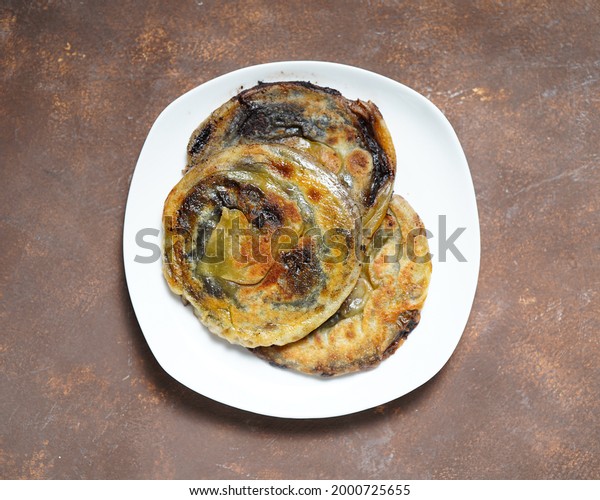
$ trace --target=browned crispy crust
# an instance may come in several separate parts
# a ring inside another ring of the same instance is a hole
[[[191,303],[199,319],[214,333],[232,342],[249,347],[286,344],[302,338],[333,314],[351,291],[360,274],[360,263],[354,251],[356,236],[354,222],[358,215],[356,206],[336,177],[305,155],[284,145],[261,145],[255,144],[230,147],[202,161],[197,168],[191,169],[172,190],[165,203],[163,218],[164,231],[164,274],[171,290]],[[343,261],[327,258],[326,249],[308,234],[316,229],[322,234],[329,230],[335,231],[349,250]],[[221,245],[221,259],[212,259],[219,247],[218,239],[233,227],[236,218],[243,235],[234,243],[228,236]],[[276,234],[292,233],[296,239],[290,247],[285,237],[280,248]]]
[[[431,264],[423,223],[407,202],[399,196],[394,195],[385,218],[371,244],[371,262],[365,265],[357,286],[335,315],[308,336],[292,344],[252,349],[255,354],[275,365],[315,375],[330,376],[345,374],[374,367],[394,353],[419,322],[421,310],[425,301],[431,274]],[[399,259],[390,258],[397,253],[398,244],[403,249]],[[386,262],[386,255],[392,262]]]
[[[396,167],[396,155],[391,137],[379,110],[375,104],[358,100],[352,101],[342,96],[337,90],[318,86],[308,82],[288,82],[261,83],[240,93],[213,112],[193,133],[188,144],[188,168],[200,163],[208,156],[225,147],[237,144],[254,143],[282,143],[304,151],[338,176],[358,205],[363,225],[367,230],[367,238],[379,226],[391,197]]]

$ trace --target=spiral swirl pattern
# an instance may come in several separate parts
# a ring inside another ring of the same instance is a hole
[[[191,303],[199,319],[214,333],[232,342],[248,347],[281,345],[296,341],[311,332],[335,313],[357,282],[361,266],[356,250],[357,244],[355,221],[360,217],[356,205],[338,178],[301,152],[280,144],[254,144],[233,146],[205,158],[187,173],[173,189],[166,200],[163,214],[164,236],[164,273],[171,290]]]

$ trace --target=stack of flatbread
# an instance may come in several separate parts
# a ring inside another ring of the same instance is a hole
[[[373,367],[392,354],[419,322],[432,271],[425,229],[418,215],[402,197],[392,194],[397,162],[392,139],[376,104],[344,98],[338,91],[305,82],[262,83],[243,91],[214,111],[193,133],[188,145],[188,158],[184,176],[168,195],[164,209],[164,274],[172,291],[191,304],[199,320],[214,334],[245,347],[272,364],[322,376],[339,375]]]

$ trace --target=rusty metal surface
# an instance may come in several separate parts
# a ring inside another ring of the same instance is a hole
[[[0,477],[13,478],[600,478],[599,270],[600,136],[600,9],[597,2],[312,2],[203,2],[2,2],[0,9],[0,138],[1,142],[0,225]],[[288,59],[322,59],[360,66],[399,80],[430,98],[449,117],[466,151],[478,196],[482,235],[482,261],[479,288],[468,326],[454,356],[436,378],[404,398],[360,414],[323,421],[288,421],[248,414],[211,401],[181,386],[161,370],[145,343],[128,298],[121,257],[123,215],[130,177],[146,134],[159,112],[178,95],[220,74],[251,64]]]

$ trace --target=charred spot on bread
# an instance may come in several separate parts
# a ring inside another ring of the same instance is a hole
[[[194,138],[188,150],[190,155],[196,155],[201,152],[207,143],[212,133],[214,128],[213,124],[209,122],[199,132]]]
[[[371,178],[369,188],[365,195],[367,206],[373,206],[381,189],[393,176],[393,172],[388,157],[383,150],[381,146],[374,137],[373,122],[362,117],[358,121],[363,139],[372,158],[373,164],[373,174]]]

